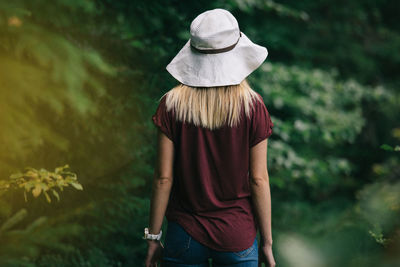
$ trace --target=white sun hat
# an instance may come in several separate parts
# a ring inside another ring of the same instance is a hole
[[[207,87],[233,85],[239,84],[250,74],[262,64],[267,57],[268,51],[265,47],[255,44],[240,30],[236,19],[228,10],[217,8],[202,13],[193,20],[190,26],[190,38],[184,46],[166,67],[167,71],[177,80],[183,84],[194,87]]]

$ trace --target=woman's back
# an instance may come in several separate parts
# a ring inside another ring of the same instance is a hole
[[[253,91],[257,97],[252,100],[248,115],[246,113],[246,102],[242,101],[239,124],[231,128],[228,124],[212,130],[186,122],[178,121],[176,115],[179,110],[167,108],[169,93],[165,94],[161,99],[156,112],[152,117],[153,122],[174,142],[175,157],[173,170],[174,182],[166,214],[167,220],[178,222],[190,234],[200,242],[216,250],[223,251],[238,251],[249,247],[253,242],[257,232],[257,226],[251,203],[251,194],[249,184],[249,156],[250,148],[271,135],[273,124],[261,96]]]

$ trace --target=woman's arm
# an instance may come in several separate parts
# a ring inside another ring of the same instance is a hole
[[[269,177],[267,169],[267,151],[268,139],[266,139],[253,146],[250,150],[250,160],[249,167],[250,185],[252,196],[253,203],[256,213],[260,229],[261,245],[272,245],[271,216],[271,201],[269,181]]]
[[[158,129],[158,151],[157,162],[155,168],[153,181],[151,202],[150,213],[149,230],[150,234],[157,234],[160,232],[168,203],[172,185],[173,181],[173,169],[174,151],[174,147],[173,143],[163,132]]]
[[[168,203],[173,181],[173,169],[174,149],[173,142],[158,128],[158,154],[154,174],[150,210],[149,233],[152,234],[157,234],[160,232],[165,214]],[[148,246],[145,264],[146,267],[157,266],[157,262],[161,260],[163,245],[158,241],[147,240]]]

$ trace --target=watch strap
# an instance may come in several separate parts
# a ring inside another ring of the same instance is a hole
[[[151,234],[149,233],[149,229],[146,227],[144,230],[144,235],[143,239],[150,240],[155,240],[159,241],[161,238],[162,234],[162,230],[161,229],[159,234]]]

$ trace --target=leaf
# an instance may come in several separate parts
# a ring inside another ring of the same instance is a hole
[[[75,188],[78,190],[83,190],[83,189],[82,185],[76,182],[71,182],[70,184]]]
[[[23,177],[23,174],[20,172],[10,175],[10,179],[17,179]]]
[[[43,191],[44,195],[45,195],[46,199],[49,203],[51,202],[51,198],[50,197],[46,191]]]
[[[145,48],[145,44],[142,42],[138,40],[134,40],[130,42],[130,44],[132,47],[140,49],[144,49]]]
[[[62,172],[65,168],[69,168],[69,165],[67,164],[61,167],[56,167],[55,169],[55,173],[57,173]]]
[[[0,228],[0,232],[9,229],[16,224],[26,217],[27,213],[27,210],[23,208],[24,209],[21,209],[10,218],[6,221],[4,222]]]
[[[52,190],[53,195],[58,199],[56,200],[60,201],[60,198],[58,192],[56,190],[52,189]]]
[[[38,183],[32,191],[32,193],[35,198],[39,196],[42,190],[42,188]]]
[[[27,171],[25,175],[33,178],[38,178],[39,176],[37,172],[30,170],[28,171]]]
[[[393,151],[393,149],[390,145],[384,144],[383,144],[379,147],[382,149],[383,149],[387,151]]]
[[[30,191],[31,188],[35,186],[35,183],[31,181],[27,181],[29,182],[22,183],[22,184],[28,192],[29,191]]]
[[[27,167],[24,169],[28,170],[32,170],[31,171],[37,172],[37,169],[31,167]]]
[[[0,180],[0,189],[4,189],[2,190],[9,188],[10,188],[10,184],[7,182],[3,180]]]
[[[47,221],[47,217],[46,216],[42,216],[40,217],[35,220],[29,225],[27,226],[25,230],[28,232],[29,232],[42,225]]]
[[[47,191],[49,187],[48,185],[42,182],[40,183],[39,184],[44,191]]]
[[[67,172],[69,173],[64,172],[64,174],[68,174],[65,179],[68,180],[77,180],[77,177],[75,173],[73,173]]]

